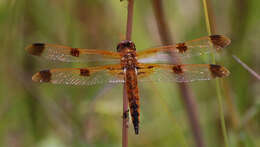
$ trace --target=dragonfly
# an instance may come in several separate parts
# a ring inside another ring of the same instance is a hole
[[[164,81],[187,82],[202,80],[207,80],[227,77],[230,73],[226,68],[220,65],[212,64],[192,64],[170,63],[173,53],[174,57],[184,61],[186,57],[197,56],[210,53],[218,52],[229,45],[231,41],[229,38],[223,35],[211,35],[185,42],[164,46],[157,47],[137,52],[134,42],[130,40],[124,40],[119,43],[116,48],[116,52],[105,50],[76,48],[59,45],[39,43],[35,43],[28,46],[26,50],[29,54],[47,59],[48,60],[67,62],[99,62],[104,65],[79,68],[60,68],[43,70],[36,73],[32,76],[32,80],[36,82],[57,84],[76,85],[91,85],[105,83],[113,83],[111,84],[121,83],[125,84],[127,96],[129,103],[130,112],[135,134],[139,134],[140,112],[140,100],[138,86],[138,82],[149,81]]]

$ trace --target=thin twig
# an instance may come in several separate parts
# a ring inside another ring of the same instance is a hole
[[[128,113],[128,102],[126,89],[126,85],[124,83],[123,92],[123,119],[122,134],[122,145],[123,147],[127,147],[128,145],[128,125],[129,121],[128,116],[129,118]]]
[[[202,137],[202,132],[199,123],[197,115],[197,108],[196,104],[195,99],[192,94],[191,89],[184,83],[180,83],[179,85],[181,96],[182,94],[182,99],[186,109],[191,127],[195,142],[197,147],[203,147],[204,145],[204,141]],[[173,44],[173,40],[169,32],[170,32],[166,22],[165,19],[164,13],[163,12],[163,8],[161,0],[153,0],[153,5],[155,13],[158,29],[159,31],[162,44],[166,45],[171,44]],[[176,60],[180,65],[180,59]]]
[[[132,29],[133,19],[133,14],[134,0],[128,0],[128,8],[127,21],[126,36],[126,40],[131,40]]]
[[[235,60],[240,64],[250,73],[254,76],[259,80],[260,80],[260,75],[258,74],[252,69],[248,66],[242,61],[237,57],[234,55],[232,55]]]
[[[128,116],[128,101],[126,89],[126,85],[124,83],[123,94],[123,117],[122,134],[122,145],[123,147],[127,147],[128,145]],[[128,10],[127,17],[126,34],[126,40],[131,40],[132,29],[133,19],[133,14],[134,0],[128,0]]]
[[[205,15],[205,19],[208,33],[209,35],[216,34],[216,30],[215,19],[213,13],[212,7],[210,1],[211,0],[203,0],[203,6]],[[226,127],[225,122],[224,112],[223,107],[222,96],[220,83],[221,81],[221,79],[216,79],[216,89],[218,100],[219,109],[219,113],[221,121],[221,127],[224,139],[225,146],[228,147],[228,139]],[[216,63],[214,54],[212,54],[212,56],[213,60],[212,60],[214,64]]]

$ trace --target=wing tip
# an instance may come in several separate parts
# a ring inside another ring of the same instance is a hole
[[[229,76],[230,74],[229,70],[222,66],[213,64],[210,64],[210,71],[213,78],[221,78]]]
[[[43,70],[39,72],[38,72],[32,76],[32,80],[35,82],[50,82],[51,80],[51,74],[50,70]]]
[[[231,40],[227,37],[223,35],[212,35],[210,36],[209,36],[211,41],[213,44],[217,49],[217,51],[228,46],[231,42]]]
[[[32,55],[39,56],[41,56],[42,53],[45,48],[45,44],[43,43],[35,43],[33,44],[32,44],[26,47],[25,50]]]

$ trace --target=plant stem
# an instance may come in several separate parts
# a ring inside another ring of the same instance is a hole
[[[129,118],[128,113],[128,101],[126,89],[126,85],[124,83],[123,92],[123,117],[122,134],[122,146],[124,147],[128,147],[128,122]],[[134,0],[128,0],[128,10],[127,17],[126,34],[126,40],[131,40],[132,29],[133,19],[133,14]]]
[[[223,106],[221,90],[220,84],[221,80],[217,79],[216,80],[216,89],[218,100],[219,109],[219,113],[221,121],[221,126],[224,139],[225,146],[228,147],[228,141],[227,132],[225,124],[225,120]],[[209,0],[203,0],[203,4],[205,16],[206,25],[207,27],[207,31],[209,35],[216,34],[216,27],[214,21],[215,19],[213,17],[213,12],[211,8],[211,4]],[[214,54],[212,54],[212,61],[214,64],[216,63]]]
[[[241,65],[243,65],[241,66],[245,69],[252,75],[259,80],[260,80],[260,75],[246,64],[237,57],[238,56],[232,55],[233,58]]]
[[[182,94],[182,100],[186,109],[186,110],[189,120],[191,126],[192,134],[193,132],[195,142],[197,147],[204,147],[204,143],[205,144],[202,136],[202,132],[200,127],[197,115],[197,107],[195,99],[192,94],[192,92],[190,88],[184,83],[180,83],[179,85],[181,96]],[[173,44],[173,40],[170,34],[169,28],[168,28],[163,11],[162,1],[160,0],[153,0],[153,5],[156,19],[157,25],[159,32],[162,44],[166,45],[171,44]],[[178,58],[177,60],[175,59],[176,60],[178,64],[180,64],[180,60]]]
[[[129,118],[127,111],[128,113],[128,102],[126,89],[126,85],[124,83],[123,92],[123,118],[122,133],[122,146],[124,147],[128,147],[128,119],[129,121],[128,116]]]
[[[133,14],[134,0],[128,0],[128,8],[127,21],[126,36],[126,40],[131,40],[132,29],[133,19]]]
[[[225,122],[225,120],[223,106],[222,97],[220,85],[221,80],[217,79],[216,80],[216,88],[218,100],[219,110],[220,115],[219,113],[221,120],[221,126],[224,139],[225,147],[228,147],[228,143],[227,132]]]

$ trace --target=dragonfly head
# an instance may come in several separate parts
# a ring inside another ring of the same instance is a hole
[[[132,41],[128,40],[124,40],[120,42],[117,46],[117,52],[121,52],[127,49],[130,50],[136,51],[136,49],[135,45]]]

